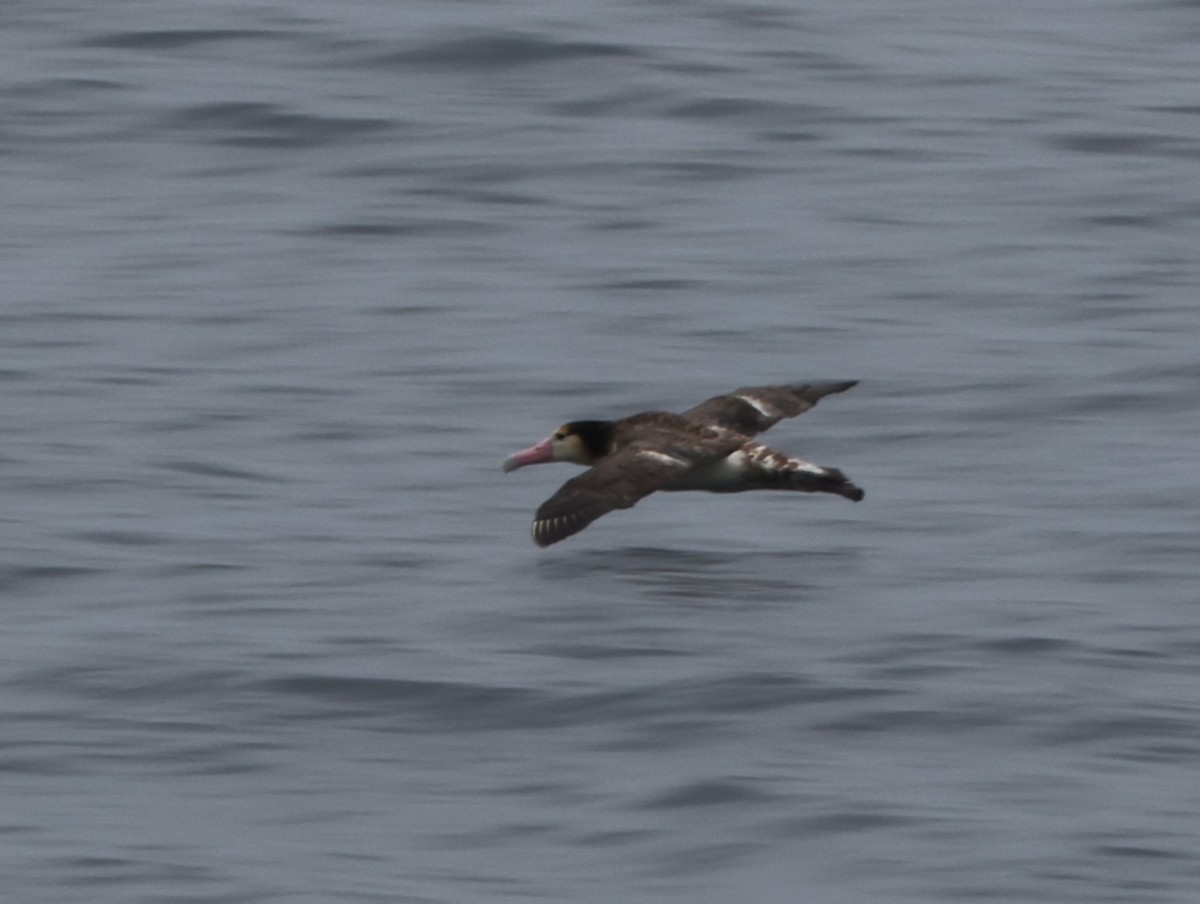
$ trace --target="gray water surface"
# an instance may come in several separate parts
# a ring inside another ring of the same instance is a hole
[[[3,423],[0,585],[0,869],[5,901],[24,902],[782,902],[1181,902],[1200,901],[1200,492],[1196,464],[1200,378],[1200,9],[1194,2],[785,2],[117,3],[9,2],[0,34],[0,332]],[[658,495],[545,552],[529,542],[531,512],[572,472],[562,465],[500,474],[503,458],[569,419],[688,407],[736,386],[812,378],[863,381],[768,435],[775,446],[842,469],[868,492],[864,502],[786,495]]]

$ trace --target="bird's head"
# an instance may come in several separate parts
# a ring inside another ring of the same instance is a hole
[[[611,421],[574,421],[561,426],[548,437],[532,446],[514,454],[505,461],[503,467],[506,473],[528,465],[550,462],[569,462],[587,466],[593,465],[610,451],[613,426]]]

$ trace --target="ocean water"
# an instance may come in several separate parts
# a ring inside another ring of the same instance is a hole
[[[269,2],[192,4],[13,0],[0,33],[1,486],[0,524],[0,872],[6,902],[777,902],[1194,902],[1200,899],[1200,490],[1196,461],[1200,388],[1200,6],[1187,0],[804,2]],[[861,385],[767,435],[772,445],[842,469],[867,490],[864,502],[779,494],[655,496],[546,551],[529,541],[531,512],[572,472],[564,465],[501,474],[502,459],[569,419],[684,407],[737,386],[808,379],[861,379]]]

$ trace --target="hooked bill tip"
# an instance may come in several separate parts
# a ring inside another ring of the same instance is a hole
[[[524,466],[545,462],[552,461],[554,454],[550,439],[546,439],[528,448],[515,453],[507,458],[503,465],[503,471],[508,472]]]

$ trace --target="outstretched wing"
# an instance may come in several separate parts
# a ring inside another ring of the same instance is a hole
[[[824,396],[844,391],[856,385],[858,381],[843,381],[804,384],[741,388],[727,394],[714,397],[685,412],[681,415],[690,420],[734,431],[749,436],[765,431],[782,419],[796,416],[810,409]]]
[[[607,457],[588,471],[568,481],[537,510],[532,529],[533,540],[540,546],[544,547],[560,541],[582,530],[601,516],[616,509],[630,508],[641,499],[681,476],[695,466],[696,462],[680,451],[661,449],[639,444],[627,447]]]

